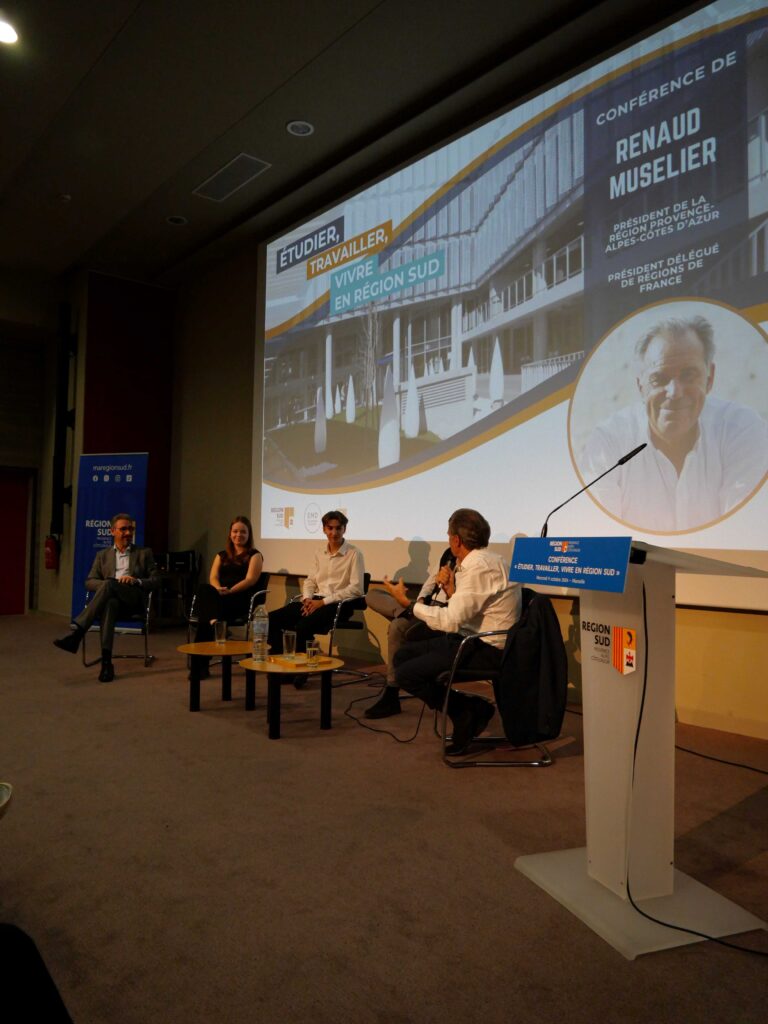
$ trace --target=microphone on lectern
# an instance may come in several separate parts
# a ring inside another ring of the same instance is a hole
[[[619,459],[615,466],[612,469],[625,464],[640,452],[647,446],[647,441],[634,449]],[[608,470],[605,472],[609,472],[612,470]]]
[[[620,466],[621,467],[647,447],[647,441],[620,458],[616,463],[551,511],[546,518],[539,537],[545,538],[547,535],[547,525],[550,517],[575,498],[591,487],[605,476]]]

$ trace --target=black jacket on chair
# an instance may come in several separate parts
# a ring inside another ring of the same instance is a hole
[[[498,680],[494,684],[496,700],[506,736],[513,745],[522,746],[556,738],[560,733],[565,710],[567,687],[567,657],[556,614],[548,597],[524,590],[524,609],[520,619],[510,631],[505,646]]]

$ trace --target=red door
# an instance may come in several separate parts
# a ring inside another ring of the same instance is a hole
[[[0,547],[3,569],[0,575],[0,614],[24,614],[27,609],[27,574],[28,542],[27,535],[30,497],[31,475],[29,470],[0,467]]]

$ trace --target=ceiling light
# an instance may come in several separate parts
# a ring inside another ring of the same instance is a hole
[[[0,20],[0,43],[11,44],[16,43],[18,39],[18,34],[10,23],[4,20]]]
[[[308,136],[314,133],[314,126],[309,122],[302,120],[292,120],[286,124],[286,130],[288,133],[298,137]]]

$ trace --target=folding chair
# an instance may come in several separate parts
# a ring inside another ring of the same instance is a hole
[[[112,653],[112,659],[143,659],[145,667],[150,666],[155,656],[149,652],[149,646],[148,642],[153,592],[148,590],[145,594],[145,606],[141,612],[120,619],[115,626],[115,635],[128,636],[141,636],[143,640],[144,652],[139,654]],[[88,660],[86,651],[88,632],[99,628],[98,618],[83,637],[82,648],[82,662],[85,667],[90,667],[97,664],[101,661],[101,655],[94,659]],[[90,602],[93,592],[88,592],[86,598],[86,605]]]
[[[329,638],[329,654],[333,656],[333,650],[335,635],[338,630],[364,630],[366,620],[349,618],[341,620],[342,609],[355,611],[360,609],[364,612],[367,607],[365,596],[368,592],[371,578],[370,573],[364,572],[364,593],[362,597],[349,598],[338,603],[334,621],[328,634]],[[351,675],[361,680],[366,680],[370,678],[370,673],[352,669],[346,667],[341,669],[335,669],[333,674],[346,674]]]
[[[248,611],[246,615],[236,617],[228,620],[228,626],[245,627],[245,639],[249,640],[251,623],[254,611],[257,606],[265,602],[271,573],[262,572],[256,584],[256,588],[250,594]],[[196,593],[192,599],[187,620],[187,643],[192,641],[192,629],[198,625],[198,618],[196,610]]]
[[[445,764],[453,768],[478,767],[545,767],[553,764],[553,758],[544,741],[556,739],[560,732],[565,710],[567,687],[567,657],[554,610],[548,597],[524,587],[521,618],[508,630],[489,631],[464,638],[458,648],[451,669],[437,680],[447,686],[441,720],[442,756]],[[477,681],[486,681],[492,685],[497,709],[504,725],[504,735],[478,737],[472,742],[483,748],[537,749],[538,756],[525,759],[485,760],[457,760],[446,752],[450,737],[447,729],[448,705],[451,688]],[[499,668],[491,670],[461,667],[476,640],[506,634],[507,639]]]

